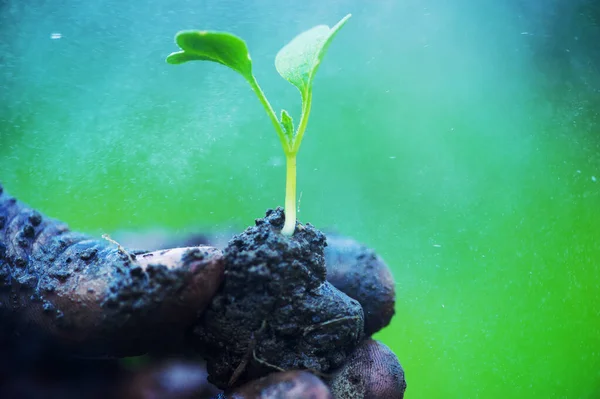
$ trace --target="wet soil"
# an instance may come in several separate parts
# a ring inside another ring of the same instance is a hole
[[[325,235],[309,224],[298,225],[292,238],[280,234],[284,221],[283,209],[267,211],[266,218],[256,219],[256,225],[233,238],[224,250],[225,278],[220,290],[194,329],[191,337],[196,349],[207,361],[210,382],[221,388],[236,386],[274,371],[307,370],[323,375],[340,366],[363,338],[363,311],[359,303],[327,282],[324,252],[326,242]]]
[[[360,303],[364,312],[364,332],[366,336],[370,336],[387,326],[395,315],[395,283],[390,269],[384,260],[372,249],[346,236],[327,232],[326,237],[326,245],[324,251],[327,279],[335,287]],[[185,236],[176,238],[166,235],[162,236],[155,232],[151,234],[123,234],[123,240],[128,243],[146,246],[146,242],[151,242],[155,247],[166,248],[191,246],[210,245],[223,250],[234,233],[222,232],[209,234],[205,233],[191,233]]]

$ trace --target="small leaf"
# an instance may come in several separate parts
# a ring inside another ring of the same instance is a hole
[[[288,139],[290,143],[294,136],[294,127],[292,118],[286,110],[282,110],[281,113],[281,124]]]
[[[289,43],[280,50],[276,57],[275,64],[277,70],[282,77],[287,80],[299,89],[301,93],[304,93],[311,87],[314,76],[332,40],[352,14],[348,14],[332,28],[325,25],[318,25],[309,30],[304,32],[297,36]]]
[[[226,32],[204,31],[182,31],[178,33],[175,38],[176,44],[183,50],[170,54],[165,61],[172,64],[180,64],[191,60],[213,61],[229,67],[238,72],[248,80],[252,78],[252,62],[245,41],[234,35]]]

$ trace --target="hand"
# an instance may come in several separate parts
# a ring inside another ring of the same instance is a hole
[[[224,279],[225,262],[219,249],[206,245],[196,245],[152,252],[130,251],[109,238],[97,240],[69,231],[65,224],[45,217],[10,197],[0,186],[0,337],[0,397],[16,397],[13,393],[43,389],[44,397],[51,397],[49,386],[62,388],[56,397],[67,398],[72,391],[74,397],[180,398],[207,397],[215,392],[207,382],[201,359],[189,359],[190,331],[219,289]],[[326,255],[328,280],[342,291],[362,303],[365,315],[365,339],[346,360],[343,366],[330,374],[317,376],[308,371],[291,370],[273,373],[222,393],[222,398],[347,398],[402,398],[406,386],[403,371],[395,355],[384,345],[367,337],[388,324],[393,312],[393,281],[385,264],[369,250],[349,240],[330,236]],[[153,356],[147,365],[132,370],[116,359],[149,353]],[[89,382],[89,386],[81,386],[82,373]]]

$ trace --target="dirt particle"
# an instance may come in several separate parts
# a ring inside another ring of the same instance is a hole
[[[56,280],[47,276],[46,276],[41,277],[41,278],[37,288],[39,292],[47,294],[52,293],[56,291]]]
[[[54,312],[55,325],[60,328],[66,329],[67,328],[71,328],[73,323],[68,320],[67,319],[62,311],[57,309]]]
[[[26,287],[31,289],[36,287],[38,281],[37,277],[30,274],[25,274],[27,275],[22,275],[17,278],[17,280],[22,287]]]
[[[24,226],[22,232],[23,236],[29,239],[30,239],[34,238],[35,234],[35,230],[33,226],[29,224],[28,224]]]
[[[29,241],[25,235],[24,231],[20,231],[17,235],[17,237],[16,237],[18,245],[22,248],[27,248],[29,245]]]
[[[71,270],[59,267],[54,267],[56,268],[53,268],[48,271],[48,275],[57,279],[61,281],[66,281],[71,274]]]
[[[206,253],[201,250],[198,248],[194,248],[185,252],[182,258],[183,263],[189,263],[193,261],[200,260],[202,260],[206,258]]]
[[[42,220],[42,216],[39,212],[35,211],[32,211],[28,219],[31,224],[35,227],[39,226],[40,225]]]
[[[46,300],[43,304],[43,308],[44,312],[48,313],[51,312],[55,311],[55,308],[53,304],[47,301]]]
[[[79,253],[79,257],[81,260],[88,261],[94,258],[96,255],[98,251],[98,249],[96,248],[87,248]]]

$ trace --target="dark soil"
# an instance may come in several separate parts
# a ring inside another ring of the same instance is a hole
[[[346,295],[327,282],[324,256],[325,236],[309,224],[305,225],[297,224],[296,232],[291,238],[279,234],[284,222],[283,209],[268,210],[265,218],[257,219],[255,226],[234,237],[224,251],[225,279],[220,291],[209,306],[193,332],[192,338],[197,349],[208,361],[209,381],[222,388],[228,388],[277,370],[306,369],[321,375],[341,366],[363,337],[363,311],[359,303]]]
[[[341,291],[361,304],[364,314],[364,332],[366,336],[370,336],[387,326],[395,314],[395,283],[390,269],[383,259],[372,249],[349,237],[333,233],[326,233],[327,244],[324,250],[325,262],[327,273],[327,281]],[[229,239],[233,234],[221,232],[217,234],[208,234],[199,232],[182,237],[174,238],[168,237],[158,238],[154,235],[149,238],[155,247],[165,248],[209,245],[222,249],[226,247]],[[123,238],[131,244],[147,246],[143,235],[134,238],[130,235]]]

